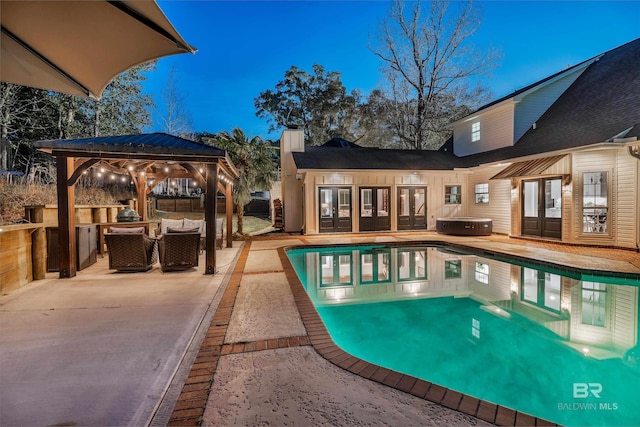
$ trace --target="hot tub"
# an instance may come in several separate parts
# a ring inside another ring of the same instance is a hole
[[[487,218],[463,217],[451,217],[449,218],[437,218],[436,225],[436,231],[441,234],[462,235],[483,236],[492,234],[492,220]]]

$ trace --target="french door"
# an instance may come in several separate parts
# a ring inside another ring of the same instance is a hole
[[[364,187],[360,189],[360,206],[359,227],[360,231],[367,231],[390,230],[390,187]]]
[[[398,230],[421,229],[426,229],[426,199],[427,191],[426,187],[398,187]]]
[[[561,207],[562,187],[562,178],[539,178],[541,179],[525,180],[522,183],[522,212],[521,231],[522,235],[541,237],[556,238],[560,239],[562,236],[562,211]]]
[[[321,187],[319,190],[319,232],[352,232],[352,227],[351,190],[352,188],[330,187]]]

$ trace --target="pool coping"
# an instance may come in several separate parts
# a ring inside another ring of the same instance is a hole
[[[446,407],[496,425],[507,426],[557,426],[558,424],[500,405],[470,396],[413,376],[405,374],[367,362],[346,352],[336,345],[325,326],[310,298],[299,279],[286,253],[287,248],[292,250],[295,246],[276,248],[286,277],[291,289],[299,313],[308,335],[310,343],[316,352],[331,363],[358,376],[380,383],[423,399]],[[347,246],[357,246],[357,244],[351,244]]]

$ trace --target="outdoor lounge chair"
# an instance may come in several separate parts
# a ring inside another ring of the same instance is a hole
[[[163,272],[167,271],[184,270],[198,266],[198,260],[200,248],[200,233],[196,232],[168,232],[160,237],[158,241],[161,268]]]
[[[145,233],[105,233],[105,240],[107,245],[109,260],[109,269],[114,269],[120,271],[148,271],[158,260],[158,254],[156,240],[148,237]]]

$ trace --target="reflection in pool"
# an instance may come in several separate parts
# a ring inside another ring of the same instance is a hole
[[[638,345],[638,279],[582,276],[578,273],[547,268],[537,264],[511,263],[475,255],[447,246],[409,246],[403,247],[355,246],[346,247],[291,249],[287,254],[336,344],[351,354],[367,361],[450,388],[457,391],[565,425],[640,425],[640,406],[636,402],[640,392],[640,353]]]

